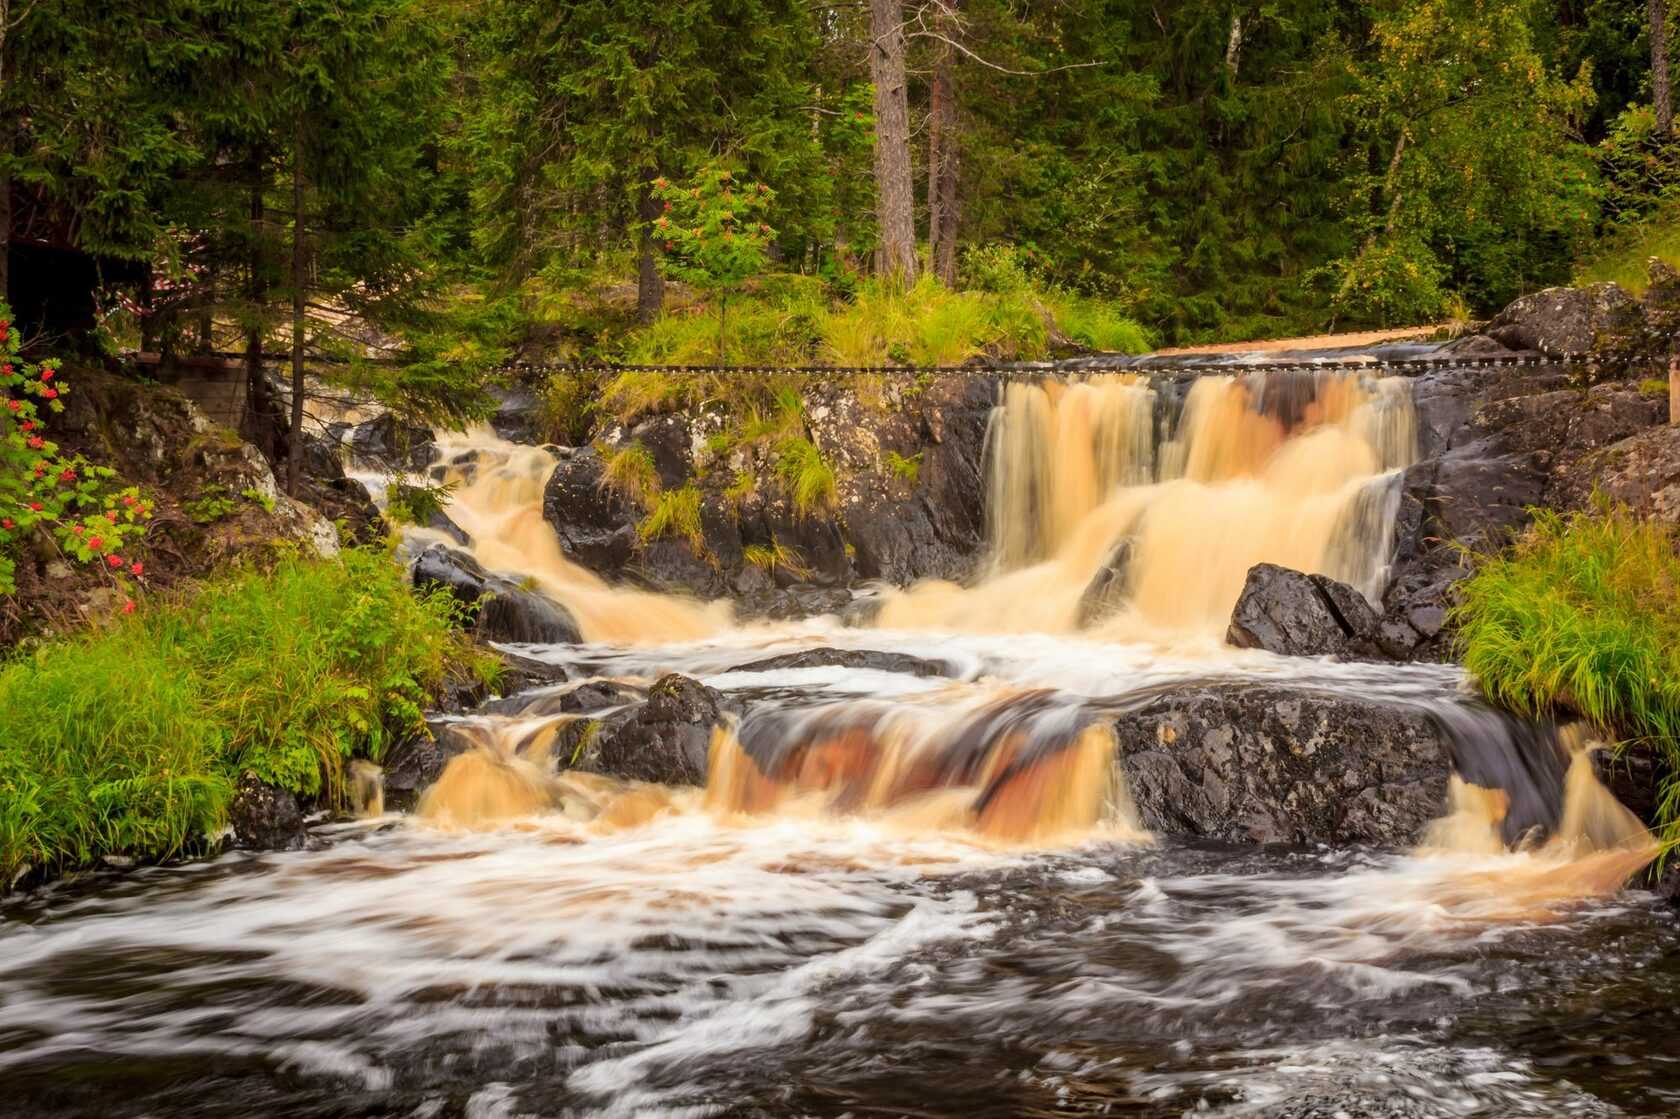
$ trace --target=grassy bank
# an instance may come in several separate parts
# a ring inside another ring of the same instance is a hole
[[[1656,750],[1670,774],[1660,794],[1659,814],[1667,840],[1680,836],[1680,586],[1680,560],[1674,528],[1661,522],[1640,520],[1623,509],[1588,514],[1538,513],[1534,527],[1508,553],[1486,560],[1462,587],[1462,601],[1454,611],[1464,663],[1493,700],[1530,716],[1570,711],[1588,719],[1613,741],[1646,743]]]
[[[236,572],[205,584],[189,596],[150,605],[104,629],[42,645],[0,666],[0,886],[24,867],[72,868],[108,854],[155,860],[181,852],[222,829],[237,777],[245,771],[298,793],[332,800],[338,795],[345,765],[352,756],[379,757],[392,739],[419,724],[422,705],[454,661],[473,657],[451,626],[453,608],[444,597],[415,597],[398,566],[382,554],[352,551],[331,562],[284,558],[270,570]]]

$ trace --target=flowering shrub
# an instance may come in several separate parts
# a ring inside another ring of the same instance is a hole
[[[708,166],[683,185],[661,178],[653,182],[653,194],[662,211],[652,222],[653,234],[664,250],[668,274],[718,294],[718,363],[726,361],[727,296],[749,278],[766,270],[774,230],[762,219],[775,195],[765,184],[739,180],[727,170]]]
[[[143,534],[152,509],[134,487],[118,489],[110,484],[115,472],[77,455],[64,455],[48,437],[44,416],[64,412],[63,396],[71,390],[61,377],[54,359],[25,364],[19,357],[19,341],[6,305],[0,302],[0,594],[15,594],[16,550],[30,538],[47,540],[67,559],[95,565],[118,583],[144,575],[144,564],[133,555],[133,546]]]

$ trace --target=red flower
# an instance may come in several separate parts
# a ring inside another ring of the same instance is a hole
[[[670,201],[665,201],[663,205],[663,210],[668,213],[672,207]]]
[[[136,504],[136,498],[132,495],[124,495],[123,500],[124,505],[131,507]]]
[[[15,526],[15,522],[9,518],[0,519],[0,529],[10,530]]]
[[[11,411],[15,413],[21,411],[21,403],[16,399],[8,401],[8,406]]]
[[[39,436],[32,436],[28,441],[28,446],[32,449],[41,449],[44,445],[44,440]]]
[[[48,387],[43,390],[42,396],[47,399],[56,399],[59,394],[55,388]]]
[[[116,523],[118,516],[115,510],[109,510],[105,515],[107,520],[111,523]]]
[[[79,525],[75,525],[71,527],[71,531],[74,535],[81,536],[84,532],[83,526]]]
[[[9,363],[0,364],[0,376],[4,376],[8,377],[13,375],[14,371],[13,366]]]
[[[117,554],[111,554],[107,556],[107,563],[112,568],[117,568],[123,566],[123,561]]]
[[[41,371],[40,377],[43,381],[50,380],[55,376],[55,371],[50,368],[46,368]]]
[[[94,536],[89,538],[87,542],[90,549],[94,551],[100,551],[103,545],[102,537]]]
[[[28,506],[31,511],[35,512],[39,512],[43,509],[41,503],[37,502],[31,502]]]
[[[126,601],[121,611],[125,615],[134,613],[135,608],[135,602],[131,599]]]
[[[26,432],[34,430],[35,425],[34,421],[30,420],[22,422],[20,426],[22,430]]]
[[[138,561],[134,561],[130,567],[131,573],[136,576],[140,576],[143,572],[143,564]]]
[[[67,482],[75,480],[76,476],[74,469],[66,468],[60,473],[60,479]]]

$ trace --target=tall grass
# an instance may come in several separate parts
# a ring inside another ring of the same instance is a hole
[[[639,442],[632,442],[612,453],[603,464],[603,483],[609,489],[646,510],[651,510],[659,498],[661,483],[651,452]]]
[[[1636,295],[1642,295],[1648,286],[1648,261],[1654,257],[1680,268],[1680,217],[1670,212],[1667,216],[1620,231],[1603,243],[1598,252],[1577,269],[1576,278],[1581,283],[1616,282]]]
[[[1659,815],[1668,839],[1680,838],[1680,558],[1674,529],[1660,522],[1639,520],[1625,509],[1604,509],[1567,516],[1538,511],[1534,526],[1508,553],[1484,560],[1463,587],[1461,600],[1452,613],[1464,662],[1490,697],[1519,712],[1536,715],[1561,711],[1578,713],[1613,739],[1650,744],[1663,758],[1669,773],[1659,796]]]
[[[651,506],[647,516],[639,525],[639,536],[644,543],[666,536],[681,538],[686,541],[696,554],[702,555],[707,553],[701,517],[701,492],[692,483],[682,487],[660,493]]]
[[[338,798],[345,766],[352,756],[379,758],[395,736],[419,726],[423,702],[458,658],[486,671],[452,629],[455,608],[444,595],[412,595],[400,568],[385,555],[352,551],[331,562],[284,558],[270,571],[244,571],[211,582],[189,597],[150,606],[99,631],[42,645],[0,666],[0,886],[25,864],[69,868],[111,854],[150,859],[176,854],[221,828],[236,780],[244,771],[301,794]]]
[[[833,508],[837,499],[837,479],[833,467],[825,460],[817,447],[804,437],[789,437],[778,444],[775,470],[783,487],[793,502],[796,512],[802,517],[808,517],[820,510]]]

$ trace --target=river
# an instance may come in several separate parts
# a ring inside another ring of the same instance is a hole
[[[1395,475],[1412,453],[1404,386],[1337,376],[1270,403],[1240,378],[1209,380],[1166,425],[1150,387],[1129,378],[1011,388],[994,431],[991,567],[978,583],[886,592],[874,624],[731,622],[725,609],[614,587],[568,563],[541,520],[540,487],[553,459],[476,431],[445,448],[473,463],[451,511],[486,566],[520,574],[573,610],[584,644],[519,649],[568,677],[495,716],[461,716],[455,725],[475,741],[413,812],[323,823],[306,851],[245,855],[65,883],[0,905],[0,1096],[16,1116],[875,1116],[1587,1116],[1680,1115],[1680,922],[1650,894],[1622,886],[1653,854],[1644,830],[1599,787],[1577,743],[1544,834],[1510,848],[1498,830],[1520,789],[1454,784],[1438,823],[1402,846],[1228,845],[1145,826],[1101,714],[1177,682],[1282,683],[1438,713],[1473,711],[1458,669],[1287,658],[1224,647],[1220,625],[1250,563],[1269,558],[1380,590]],[[671,671],[716,689],[737,714],[713,735],[707,788],[669,788],[564,771],[554,697],[597,681],[641,689]],[[754,669],[768,657],[815,648],[901,654],[900,661]],[[1127,540],[1124,591],[1094,605],[1084,591]],[[1456,730],[1460,751],[1491,750],[1474,720]]]

